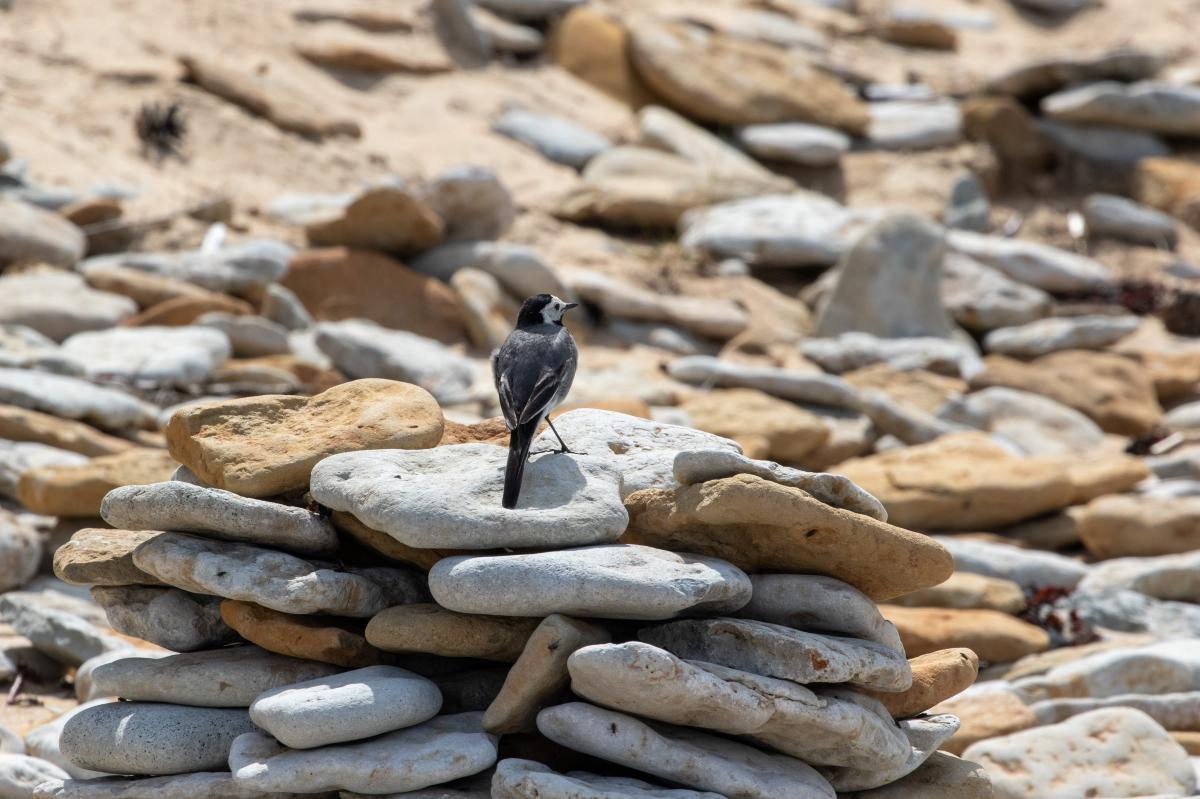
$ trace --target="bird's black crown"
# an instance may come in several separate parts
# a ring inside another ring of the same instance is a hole
[[[547,293],[542,293],[530,297],[523,302],[517,317],[517,327],[523,327],[542,324],[546,322],[541,311],[554,299],[552,295]]]

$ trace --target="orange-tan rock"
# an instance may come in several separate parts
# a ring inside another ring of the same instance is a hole
[[[89,462],[78,466],[41,467],[22,473],[17,489],[17,498],[30,511],[47,515],[76,518],[98,516],[103,495],[120,486],[145,484],[169,480],[178,464],[168,453],[162,450],[145,448],[131,448],[115,454],[96,457]]]

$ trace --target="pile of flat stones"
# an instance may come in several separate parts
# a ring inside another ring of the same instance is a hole
[[[46,781],[35,790],[36,799],[130,799],[393,795],[413,797],[740,799],[831,799],[933,783],[959,797],[990,796],[989,779],[979,767],[937,750],[959,727],[958,718],[924,712],[973,683],[978,663],[970,649],[948,650],[908,660],[896,628],[882,617],[875,603],[942,583],[954,570],[951,553],[934,539],[891,525],[881,503],[848,479],[749,459],[731,439],[594,408],[568,411],[555,424],[573,451],[562,454],[548,432],[535,441],[518,509],[506,511],[499,503],[506,452],[492,425],[452,426],[424,390],[387,381],[356,381],[327,393],[395,392],[399,402],[384,438],[371,438],[363,418],[331,424],[318,457],[298,455],[295,441],[243,440],[265,397],[181,409],[166,428],[170,451],[183,465],[170,481],[113,489],[100,512],[113,529],[82,529],[57,553],[54,571],[69,583],[88,584],[114,630],[147,640],[169,651],[116,650],[83,664],[76,679],[91,700],[57,722],[59,761],[72,778]],[[241,447],[267,452],[252,467],[230,455]]]

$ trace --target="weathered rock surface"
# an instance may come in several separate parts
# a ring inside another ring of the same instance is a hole
[[[125,328],[119,327],[73,334],[62,343],[62,352],[82,364],[86,375],[94,379],[116,380],[129,383],[186,384],[204,382],[231,354],[230,341],[223,332],[204,327],[190,325],[175,327],[151,326]]]
[[[72,717],[64,727],[60,744],[64,755],[76,766],[114,774],[162,775],[222,769],[235,738],[255,729],[245,709],[191,707],[157,703],[121,702],[96,705]]]
[[[251,720],[285,746],[295,749],[307,749],[373,737],[424,722],[436,715],[442,704],[442,694],[432,681],[406,670],[390,666],[372,666],[335,675],[328,674],[303,681],[292,681],[262,692],[250,706]]]
[[[1073,486],[1057,463],[1017,457],[985,435],[973,433],[948,435],[929,443],[841,463],[836,470],[880,499],[888,510],[889,520],[900,526],[917,530],[957,529],[984,529],[1018,521],[1067,506],[1072,498]]]
[[[220,619],[245,639],[268,651],[293,657],[350,668],[376,665],[384,659],[383,653],[367,643],[360,629],[356,631],[326,618],[283,613],[251,603],[232,600],[220,601]]]
[[[586,646],[608,643],[611,639],[607,631],[594,625],[557,614],[552,614],[541,621],[526,642],[523,651],[507,674],[501,689],[484,714],[483,726],[488,732],[499,735],[533,730],[536,714],[568,685],[568,659],[574,652]]]
[[[681,405],[691,424],[698,429],[732,440],[765,439],[768,457],[779,462],[795,463],[822,445],[829,437],[828,427],[817,416],[795,405],[753,389],[719,389],[689,399]]]
[[[953,647],[972,649],[983,661],[1004,662],[1015,660],[1025,655],[1046,650],[1051,645],[1049,634],[1041,628],[998,611],[933,608],[907,608],[895,606],[884,606],[881,613],[898,628],[906,652],[913,657]]]
[[[646,620],[668,619],[689,612],[733,613],[751,598],[751,580],[739,569],[721,560],[674,553],[638,545],[607,545],[532,554],[450,557],[436,563],[429,575],[431,594],[440,605],[455,612],[507,616],[545,616],[556,613],[586,617]]]
[[[1092,420],[1078,411],[1047,397],[998,385],[962,396],[949,399],[936,411],[939,418],[992,433],[1014,444],[1024,453],[1030,455],[1056,455],[1091,452],[1100,449],[1104,443],[1104,433]]]
[[[264,793],[241,785],[226,771],[208,771],[158,777],[136,778],[77,779],[43,784],[33,795],[34,799],[303,799],[306,794],[272,792]]]
[[[707,734],[668,725],[652,727],[634,718],[579,702],[544,709],[538,716],[538,729],[550,739],[564,746],[698,790],[755,799],[789,796],[798,799],[834,799],[833,788],[809,766],[793,758],[769,754],[745,745]]]
[[[1200,496],[1164,497],[1116,495],[1100,497],[1090,502],[1078,517],[1078,533],[1088,551],[1101,558],[1136,556],[1158,556],[1190,552],[1200,546],[1200,530],[1196,523],[1200,515]]]
[[[284,553],[247,545],[214,541],[180,533],[164,533],[138,546],[133,555],[135,565],[166,583],[183,590],[255,603],[284,612],[369,617],[390,606],[421,600],[426,594],[424,581],[414,573],[383,567],[359,568],[341,571],[323,567]]]
[[[17,486],[17,498],[29,510],[46,515],[74,518],[93,518],[98,516],[103,497],[110,491],[121,486],[151,483],[169,479],[177,465],[169,454],[160,449],[138,447],[111,455],[100,456],[80,465],[39,467],[23,473]]]
[[[134,655],[98,666],[91,672],[94,689],[101,696],[114,696],[133,701],[156,702],[203,707],[248,707],[264,692],[303,681],[328,677],[338,672],[334,666],[277,655],[252,646],[237,646],[156,658],[139,657]]]
[[[390,608],[376,615],[367,625],[366,640],[381,650],[397,652],[420,652],[450,657],[470,657],[507,662],[516,662],[539,622],[537,618],[522,618],[460,614],[445,609],[435,604],[412,604]]]
[[[159,585],[160,581],[137,568],[132,562],[132,554],[138,545],[158,534],[156,530],[84,528],[74,533],[69,540],[54,552],[54,574],[65,582],[80,585],[118,586],[139,585]]]
[[[88,462],[88,458],[76,453],[37,443],[9,441],[0,439],[0,497],[15,498],[18,484],[22,474],[30,470],[41,467],[68,466],[78,466]]]
[[[127,297],[93,289],[78,275],[68,272],[49,270],[6,275],[0,281],[0,323],[23,325],[52,340],[61,342],[74,334],[110,328],[136,312],[137,305]]]
[[[953,756],[943,751],[936,751],[919,768],[899,780],[881,787],[864,791],[849,791],[842,794],[846,799],[948,799],[991,799],[993,794],[991,781],[984,770],[976,764]]]
[[[88,424],[13,405],[0,405],[0,438],[12,441],[38,443],[91,457],[112,454],[135,447],[133,442],[105,434]]]
[[[0,229],[0,261],[6,265],[14,263],[25,264],[42,262],[64,268],[71,268],[84,255],[86,242],[83,232],[76,226],[57,214],[20,200],[5,198],[0,215],[4,222]]]
[[[104,610],[110,626],[122,634],[145,640],[177,652],[189,652],[222,646],[236,640],[236,634],[220,618],[220,598],[190,593],[173,588],[152,586],[144,585],[97,586],[92,589],[92,597]],[[147,575],[143,583],[160,581]]]
[[[1197,778],[1185,751],[1146,715],[1134,709],[1114,708],[1090,712],[1061,723],[977,743],[964,752],[964,758],[981,764],[990,774],[997,798],[1024,797],[1036,793],[1052,798],[1083,795],[1088,792],[1135,796],[1187,794],[1195,790]]]
[[[497,754],[495,737],[482,732],[479,713],[464,713],[438,717],[420,725],[368,740],[310,750],[288,750],[266,735],[256,732],[242,736],[235,741],[229,754],[229,766],[237,783],[263,792],[284,791],[311,793],[340,789],[371,794],[381,794],[413,791],[477,773],[494,764]]]
[[[391,330],[369,321],[353,319],[335,322],[320,322],[316,328],[316,345],[341,372],[354,379],[377,378],[402,381],[422,387],[443,403],[459,402],[469,394],[477,369],[471,360],[433,339],[405,330]]]
[[[22,753],[0,753],[0,795],[17,799],[24,799],[32,796],[35,788],[46,781],[70,779],[70,775],[54,764],[40,758],[26,755]]]
[[[615,797],[619,799],[718,799],[718,794],[680,789],[667,789],[627,777],[610,777],[580,772],[560,774],[539,763],[510,757],[498,763],[488,796],[498,799],[524,799],[531,796],[538,796],[547,799],[568,799],[572,797]],[[445,794],[448,798],[457,794]]]
[[[165,427],[169,451],[207,484],[252,497],[263,497],[306,486],[315,463],[329,455],[347,450],[433,447],[442,437],[442,414],[431,395],[416,386],[381,380],[355,380],[309,398],[290,396],[262,396],[180,408]]]
[[[19,592],[10,592],[0,596],[0,615],[18,633],[26,638],[40,651],[64,664],[76,666],[93,657],[105,652],[131,648],[130,642],[102,630],[84,618],[56,608],[38,594]]]
[[[309,555],[327,554],[336,548],[337,536],[332,524],[315,513],[300,508],[243,497],[232,492],[171,480],[166,482],[118,488],[106,494],[99,513],[112,526],[129,530],[165,530],[194,533],[218,539],[269,546]]]
[[[800,683],[847,683],[887,691],[903,691],[911,687],[912,676],[908,663],[901,654],[875,643],[806,632],[768,623],[743,619],[712,619],[677,621],[640,629],[638,635],[641,640],[664,649],[681,658],[718,664],[726,667]]]
[[[1039,701],[1044,699],[1089,697],[1101,698],[1124,694],[1157,694],[1200,690],[1200,648],[1195,641],[1186,639],[1153,643],[1146,646],[1114,649],[1096,652],[1075,660],[1054,666],[1043,674],[1015,680],[1014,687],[1029,701]]]
[[[893,604],[909,607],[933,607],[967,609],[988,609],[1016,615],[1026,607],[1025,593],[1021,586],[1011,580],[961,570],[961,564],[959,569],[943,583],[891,600]]]
[[[907,691],[896,693],[859,689],[862,693],[878,699],[894,718],[901,719],[915,716],[964,691],[973,684],[978,672],[979,657],[970,648],[949,648],[915,656],[908,661],[913,675],[913,684]]]
[[[841,689],[822,689],[820,695],[798,684],[705,663],[684,661],[659,648],[637,642],[584,647],[569,659],[572,691],[597,704],[660,721],[745,736],[811,764],[866,767],[900,765],[910,756],[908,742],[877,702]]]
[[[0,369],[0,401],[15,406],[71,420],[82,420],[107,430],[123,430],[129,428],[147,429],[155,427],[157,412],[155,407],[115,388],[101,387],[84,380],[65,376],[15,369]]]
[[[1084,578],[1089,568],[1075,559],[1053,553],[1019,548],[993,542],[972,540],[964,537],[948,535],[937,537],[938,541],[950,551],[959,570],[1012,581],[1025,590],[1035,590],[1045,587],[1073,588]]]
[[[862,592],[839,580],[818,575],[790,574],[759,574],[749,577],[754,591],[751,600],[734,615],[741,617],[808,631],[828,633],[872,641],[903,654],[903,648],[895,627],[883,617],[874,602]]]
[[[651,489],[628,497],[631,521],[622,541],[718,557],[748,571],[762,570],[824,574],[848,583],[874,599],[886,599],[941,582],[954,570],[948,553],[928,538],[860,514],[827,506],[801,490],[780,485],[749,475],[741,475],[675,490]]]
[[[487,444],[461,444],[414,451],[350,452],[327,458],[312,471],[311,491],[318,502],[335,510],[349,512],[372,529],[384,532],[411,546],[486,549],[501,547],[552,547],[613,541],[625,528],[628,517],[620,498],[621,478],[611,455],[546,454],[533,458],[526,467],[518,509],[504,509],[500,502],[507,452]],[[587,452],[587,446],[556,425],[572,446]]]
[[[1057,317],[1039,320],[1017,327],[1003,328],[991,331],[984,340],[984,346],[990,352],[1022,358],[1033,358],[1063,350],[1104,349],[1137,329],[1140,323],[1136,316],[1092,315],[1073,317]]]
[[[958,719],[948,715],[937,715],[920,717],[897,722],[910,744],[909,758],[899,765],[890,767],[852,768],[826,768],[822,770],[837,791],[862,790],[880,787],[896,781],[914,771],[941,747],[944,741],[950,738],[959,727]]]

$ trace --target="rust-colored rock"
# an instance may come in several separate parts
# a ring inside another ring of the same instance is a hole
[[[137,568],[132,561],[133,550],[141,543],[160,534],[160,531],[95,528],[84,528],[75,532],[68,541],[55,551],[53,559],[53,571],[58,578],[68,583],[78,585],[122,586],[129,585],[162,585],[161,581]]]
[[[434,603],[403,605],[386,609],[371,619],[366,628],[367,641],[382,650],[405,653],[424,653],[449,657],[471,657],[510,663],[517,660],[541,619],[463,614],[447,610]]]
[[[368,449],[417,449],[435,446],[443,435],[443,421],[440,407],[428,392],[411,384],[379,379],[365,379],[342,384],[312,397],[269,395],[183,407],[172,416],[165,430],[170,453],[209,485],[253,497],[265,497],[306,487],[311,470],[320,459],[335,453]]]
[[[270,652],[352,668],[376,665],[386,660],[386,655],[368,644],[361,634],[341,626],[346,620],[323,617],[286,614],[251,603],[233,600],[223,600],[220,609],[222,620],[245,639]]]
[[[625,499],[631,523],[620,541],[719,557],[749,571],[822,574],[843,580],[876,600],[888,599],[943,582],[953,572],[953,560],[948,551],[929,537],[859,514],[826,505],[805,492],[746,474],[673,490],[649,489],[636,492]]]
[[[829,437],[829,429],[819,417],[791,402],[776,398],[756,389],[717,389],[686,400],[680,407],[688,414],[692,427],[721,436],[738,440],[764,438],[768,458],[785,463],[795,463],[823,445]]]
[[[41,443],[92,457],[113,454],[131,449],[136,446],[133,442],[103,433],[85,423],[10,405],[0,405],[0,439]]]
[[[445,549],[421,549],[405,545],[389,535],[366,526],[350,513],[335,511],[331,514],[331,519],[339,531],[349,536],[365,547],[379,553],[392,560],[412,566],[426,572],[437,562],[443,558],[460,555],[481,555],[492,551]]]
[[[18,500],[30,511],[51,516],[82,518],[99,516],[102,499],[111,490],[120,486],[145,484],[169,480],[178,465],[168,453],[162,450],[146,448],[132,448],[115,454],[100,456],[83,465],[35,468],[22,474],[17,489]]]
[[[292,290],[317,321],[337,321],[345,319],[367,319],[389,328],[406,330],[447,343],[466,341],[467,333],[458,296],[450,287],[435,278],[414,271],[386,255],[343,247],[304,251],[293,258],[281,285]]]
[[[920,655],[909,660],[913,676],[912,688],[899,693],[890,693],[862,688],[855,689],[879,700],[895,719],[909,718],[919,714],[947,699],[956,695],[972,685],[977,677],[979,659],[972,650],[965,648],[952,648]]]
[[[547,51],[554,62],[583,81],[633,108],[638,108],[653,102],[653,97],[634,69],[629,54],[628,35],[621,22],[596,9],[586,6],[581,6],[571,10],[554,29],[547,44]]]
[[[884,617],[896,626],[907,653],[912,657],[950,648],[967,648],[973,650],[981,660],[992,662],[1013,661],[1023,656],[1048,649],[1050,645],[1049,635],[1045,630],[998,611],[931,608],[909,608],[885,604],[880,609]]]
[[[179,326],[191,324],[202,315],[211,312],[218,312],[239,315],[251,314],[255,311],[248,302],[215,292],[209,292],[203,295],[180,296],[152,305],[139,313],[122,321],[123,326]]]
[[[965,696],[957,699],[952,698],[936,706],[933,712],[953,714],[960,719],[961,725],[957,732],[941,746],[942,750],[958,755],[978,741],[1006,735],[1036,726],[1039,722],[1033,711],[1012,691],[999,689]]]

